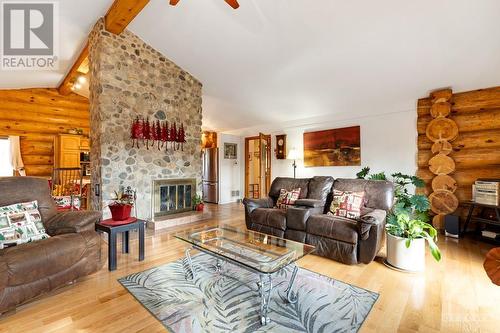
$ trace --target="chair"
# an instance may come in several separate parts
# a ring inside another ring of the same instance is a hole
[[[70,197],[70,205],[69,210],[75,210],[75,198],[81,201],[82,195],[82,188],[83,172],[82,168],[54,168],[53,172],[52,181],[52,196],[56,198],[57,197]]]

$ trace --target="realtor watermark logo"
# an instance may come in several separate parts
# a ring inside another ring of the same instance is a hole
[[[0,67],[3,70],[58,70],[58,56],[59,26],[58,3],[53,1],[41,1],[37,2],[19,1],[2,1],[1,4],[2,31],[1,35],[2,39],[2,49]]]

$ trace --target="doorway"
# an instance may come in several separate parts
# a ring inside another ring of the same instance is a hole
[[[270,189],[271,171],[271,135],[266,135],[261,133],[257,136],[245,138],[245,196],[249,198],[261,198],[266,197]]]

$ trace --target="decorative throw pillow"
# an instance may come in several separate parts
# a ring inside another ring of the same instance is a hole
[[[301,188],[297,188],[290,191],[285,190],[287,189],[282,189],[280,190],[280,194],[277,200],[276,206],[281,209],[285,209],[285,210],[290,206],[295,204],[295,201],[299,199]]]
[[[0,249],[7,245],[15,245],[34,241],[42,239],[49,238],[49,236],[45,231],[42,221],[40,212],[38,210],[38,205],[37,201],[21,203],[0,207]]]
[[[71,208],[71,196],[53,196],[53,198],[58,210],[61,211],[66,210],[70,210]],[[80,196],[74,196],[73,199],[73,209],[76,210],[80,210],[81,206]]]
[[[329,215],[339,216],[343,217],[352,218],[356,218],[360,217],[361,208],[364,204],[364,200],[365,192],[360,192],[340,191],[334,189],[332,202],[330,206]]]

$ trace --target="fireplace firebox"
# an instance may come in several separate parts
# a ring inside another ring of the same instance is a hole
[[[159,180],[153,180],[153,186],[152,215],[154,219],[162,216],[184,212],[192,210],[193,206],[193,199],[196,194],[196,179],[163,179]]]

